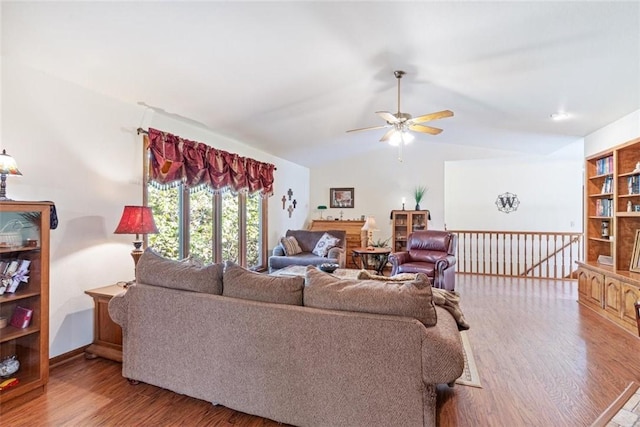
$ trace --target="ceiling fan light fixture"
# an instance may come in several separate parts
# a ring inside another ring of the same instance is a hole
[[[569,118],[570,116],[567,112],[561,111],[560,111],[550,115],[551,119],[555,121],[559,121],[564,120]]]
[[[403,132],[402,135],[402,139],[404,144],[407,145],[413,142],[415,138],[415,137],[412,133],[408,132]]]
[[[389,145],[392,146],[399,146],[403,139],[402,138],[402,133],[397,131],[393,133],[389,139]]]

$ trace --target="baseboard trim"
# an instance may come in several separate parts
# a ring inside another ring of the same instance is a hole
[[[85,349],[89,347],[89,345],[81,347],[49,359],[49,367],[52,368],[59,365],[63,364],[84,354]]]

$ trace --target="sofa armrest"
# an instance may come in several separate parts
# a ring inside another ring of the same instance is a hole
[[[277,244],[279,245],[275,246],[272,252],[272,255],[275,256],[285,256],[284,248],[283,248],[281,244]]]
[[[124,328],[126,325],[128,306],[128,301],[125,297],[127,291],[123,291],[123,292],[112,297],[108,305],[108,311],[111,318],[114,322]]]
[[[453,382],[462,375],[464,368],[464,355],[461,338],[455,319],[444,309],[436,306],[437,318],[437,322],[435,326],[426,328],[424,337],[422,341],[422,373],[424,384],[447,384]]]
[[[338,263],[340,267],[341,268],[345,268],[346,262],[346,250],[340,247],[333,247],[331,248],[330,248],[327,254],[327,258],[333,258],[338,259]]]

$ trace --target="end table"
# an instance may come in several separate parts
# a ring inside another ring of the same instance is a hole
[[[108,311],[108,304],[112,297],[124,291],[124,287],[117,285],[111,285],[103,287],[85,291],[85,293],[94,299],[94,341],[85,351],[85,358],[92,359],[98,356],[122,363],[122,332],[121,327],[110,318]]]
[[[378,275],[383,275],[384,268],[387,263],[389,255],[392,251],[388,248],[370,247],[352,248],[352,259],[354,264],[362,269],[368,270],[372,268],[375,270]],[[369,260],[369,256],[374,260],[373,265],[370,265]],[[359,258],[360,262],[357,262]]]

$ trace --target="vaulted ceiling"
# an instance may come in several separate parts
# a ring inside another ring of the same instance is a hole
[[[456,116],[430,123],[445,130],[438,136],[418,134],[415,144],[443,143],[462,146],[469,145],[536,153],[549,153],[627,114],[640,108],[640,2],[383,2],[23,2],[2,2],[2,60],[16,61],[113,98],[144,105],[210,129],[286,159],[309,166],[338,155],[350,156],[384,147],[379,140],[385,130],[346,134],[348,129],[385,124],[374,112],[381,110],[396,111],[396,83],[393,70],[407,71],[402,81],[402,110],[415,116],[445,109],[453,110]],[[550,113],[565,109],[572,117],[560,122],[550,121]]]

